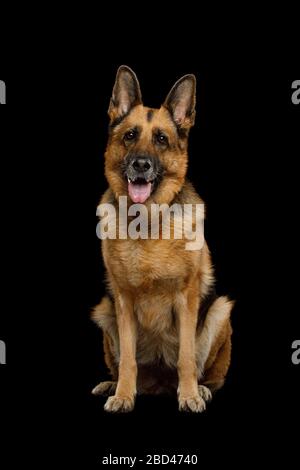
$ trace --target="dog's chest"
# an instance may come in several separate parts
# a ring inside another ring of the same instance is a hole
[[[174,283],[178,284],[188,274],[189,262],[188,255],[184,248],[182,241],[174,240],[115,240],[108,243],[108,249],[105,257],[105,261],[114,275],[118,280],[119,285],[124,285],[136,288],[150,286],[157,282]]]
[[[175,366],[178,353],[178,333],[176,329],[176,324],[175,315],[173,311],[172,299],[164,294],[163,292],[155,293],[152,291],[147,294],[138,298],[135,304],[135,312],[138,322],[137,358],[140,364],[154,363],[161,359],[169,366]]]

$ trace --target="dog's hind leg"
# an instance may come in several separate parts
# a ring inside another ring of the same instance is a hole
[[[92,390],[92,394],[95,395],[110,396],[115,394],[116,387],[117,385],[117,381],[103,381],[105,382],[101,382]]]
[[[212,354],[213,362],[209,361],[206,368],[204,375],[203,382],[213,393],[219,389],[223,386],[229,368],[231,355],[231,335],[232,331],[229,322],[226,335],[226,339],[216,354]]]
[[[107,381],[101,382],[92,390],[92,394],[99,395],[109,396],[115,393],[118,377],[117,357],[118,351],[118,337],[116,319],[114,306],[112,301],[108,297],[104,297],[100,303],[100,304],[95,307],[92,314],[92,319],[103,331],[103,341],[104,357],[106,365],[108,368],[112,377],[112,381]]]
[[[206,403],[207,402],[211,401],[212,397],[212,394],[210,390],[207,386],[200,384],[199,383],[198,388],[199,394],[203,399]]]
[[[113,380],[117,382],[118,376],[118,368],[116,362],[116,360],[114,354],[114,347],[113,340],[110,336],[109,334],[104,332],[103,335],[103,340],[104,356],[105,362],[109,370]]]
[[[199,387],[199,393],[205,401],[211,400],[211,393],[223,386],[230,363],[231,353],[231,335],[232,331],[230,323],[230,314],[233,306],[233,302],[229,301],[227,297],[219,297],[214,302],[209,309],[205,320],[196,340],[197,347],[196,349],[197,353],[198,375],[200,384]]]

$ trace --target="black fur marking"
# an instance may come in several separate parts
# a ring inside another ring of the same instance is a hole
[[[109,130],[111,130],[115,128],[117,126],[129,115],[130,111],[128,112],[127,113],[120,116],[119,116],[112,121],[109,125]]]
[[[115,300],[113,295],[110,289],[108,287],[106,290],[106,294],[107,296],[114,305],[115,301]]]
[[[109,125],[109,131],[113,130],[116,126],[117,126],[129,115],[136,105],[132,107],[131,107],[127,113],[123,114],[122,115],[115,118]]]
[[[153,115],[153,110],[149,109],[151,110],[148,110],[147,115],[147,121],[150,123],[152,121]]]
[[[188,129],[184,128],[181,128],[178,124],[177,126],[175,122],[175,124],[176,126],[178,135],[180,139],[187,139],[189,133]]]
[[[216,291],[215,287],[213,286],[205,297],[201,300],[198,317],[198,321],[197,328],[203,325],[209,309],[214,302],[217,298],[218,297]]]

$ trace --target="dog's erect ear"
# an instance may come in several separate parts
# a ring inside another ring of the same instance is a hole
[[[135,74],[128,66],[122,65],[118,69],[110,103],[108,113],[111,120],[121,117],[125,115],[130,111],[132,107],[142,103],[142,100],[140,88],[138,80]]]
[[[163,105],[163,106],[167,108],[171,114],[176,124],[180,127],[191,127],[194,123],[195,114],[196,92],[196,77],[191,74],[184,76],[177,81],[169,93]]]

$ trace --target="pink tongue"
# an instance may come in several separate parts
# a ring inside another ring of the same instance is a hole
[[[136,203],[143,203],[147,200],[150,195],[151,191],[151,182],[144,184],[134,184],[130,182],[128,184],[128,189],[129,195],[133,202]]]

